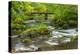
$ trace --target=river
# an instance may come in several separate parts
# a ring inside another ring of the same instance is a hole
[[[53,46],[63,44],[70,42],[71,42],[71,38],[74,37],[78,36],[78,33],[77,28],[69,29],[55,29],[55,27],[49,26],[48,27],[48,28],[50,32],[51,37],[46,38],[45,40],[42,40],[43,37],[38,37],[40,38],[36,41],[32,41],[34,42],[29,45],[25,46],[24,45],[24,44],[19,41],[20,37],[19,39],[18,35],[16,35],[12,36],[12,40],[11,38],[12,44],[12,48],[16,49],[15,50],[15,52],[28,52],[40,50],[40,46],[45,46],[43,47],[48,46]],[[37,22],[33,21],[35,23],[32,24],[31,22],[30,26],[31,26]],[[28,23],[27,21],[26,23]],[[39,39],[40,39],[40,40],[39,41]],[[44,50],[45,50],[45,49],[44,48]]]

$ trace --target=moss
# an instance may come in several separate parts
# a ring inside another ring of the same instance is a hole
[[[21,42],[25,44],[26,45],[28,45],[33,42],[32,41],[31,39],[26,39],[28,38],[24,39],[26,38],[22,39],[21,38]]]
[[[22,31],[22,35],[24,35],[28,34],[26,35],[30,37],[30,35],[32,39],[33,38],[37,37],[35,38],[46,35],[47,36],[49,36],[49,32],[47,26],[47,25],[40,23],[42,24],[33,25],[31,28],[27,29],[23,32]]]

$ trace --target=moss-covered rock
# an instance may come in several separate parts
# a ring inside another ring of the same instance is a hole
[[[46,35],[47,36],[48,36],[50,32],[49,31],[47,27],[47,25],[43,24],[39,24],[35,25],[30,28],[25,30],[22,34],[23,35],[25,35],[31,38],[34,38],[37,37],[35,38]]]

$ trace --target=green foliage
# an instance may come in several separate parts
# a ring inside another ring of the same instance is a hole
[[[11,8],[11,32],[12,30],[11,35],[16,35],[18,31],[18,35],[19,34],[26,30],[28,26],[27,24],[26,27],[23,23],[27,20],[30,20],[28,19],[32,18],[36,20],[44,20],[44,15],[42,14],[43,15],[39,15],[35,14],[37,15],[31,15],[31,17],[29,13],[32,12],[50,12],[55,14],[53,14],[48,16],[49,19],[51,23],[51,25],[55,26],[55,28],[61,28],[65,29],[68,28],[72,28],[77,27],[77,21],[78,17],[77,14],[78,16],[77,11],[77,6],[75,5],[68,5],[64,4],[66,5],[62,4],[53,4],[41,3],[37,3],[33,2],[35,3],[31,2],[33,3],[29,2],[24,2],[12,1]],[[41,26],[36,25],[32,26],[36,28],[45,27],[44,23],[43,25],[39,24]]]
[[[65,39],[65,35],[64,37],[61,37],[58,39],[59,45],[52,46],[46,43],[42,43],[45,41],[43,40],[48,40],[49,38],[50,36],[51,38],[50,32],[48,28],[48,26],[52,26],[58,29],[58,28],[61,29],[76,28],[77,28],[78,22],[78,15],[77,10],[78,12],[78,6],[76,5],[60,4],[55,4],[41,3],[31,2],[11,1],[11,10],[10,8],[11,14],[9,13],[11,16],[11,37],[12,35],[16,35],[19,36],[17,35],[21,36],[17,38],[19,39],[14,40],[13,43],[17,41],[17,40],[23,43],[24,43],[24,45],[28,47],[28,45],[29,45],[33,43],[37,45],[43,50],[57,50],[61,49],[59,50],[64,49],[75,49],[79,47],[77,47],[78,41],[77,42],[78,38],[77,36],[72,36],[71,38],[71,42],[65,43],[60,43]],[[49,14],[48,16],[48,20],[50,23],[51,24],[46,24],[46,23],[42,21],[45,21],[45,15],[43,14],[37,15],[39,14],[31,14],[33,15],[29,14],[32,12],[36,12],[40,13],[41,11],[41,13],[46,12],[53,13],[55,14]],[[25,25],[25,22],[28,22],[28,20],[34,20],[37,22],[27,23]],[[13,37],[12,39],[14,39]],[[53,40],[54,42],[54,39]]]
[[[31,34],[31,38],[40,37],[42,35],[49,35],[49,31],[48,30],[47,25],[43,24],[36,24],[38,25],[33,25],[32,27],[25,30],[22,34],[28,34],[30,36]]]
[[[73,5],[59,5],[55,6],[55,8],[54,12],[55,12],[53,21],[51,22],[55,22],[54,23],[56,27],[60,27],[65,29],[66,28],[70,28],[71,27],[72,28],[77,27],[77,21],[78,17],[77,14],[78,16],[77,11],[77,6]]]

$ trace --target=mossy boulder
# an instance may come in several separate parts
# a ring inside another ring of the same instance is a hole
[[[25,30],[22,34],[23,35],[25,35],[31,38],[33,38],[42,36],[46,35],[44,36],[48,36],[49,34],[48,26],[47,25],[42,23],[37,23],[39,24],[35,24],[31,27]]]

